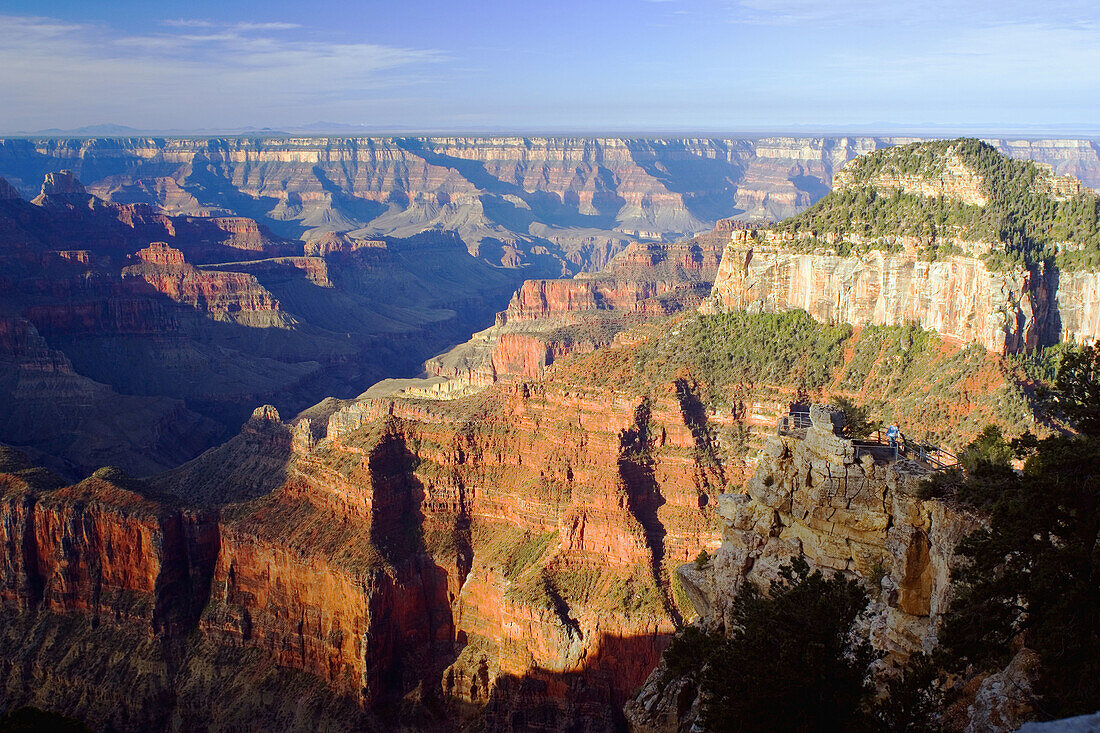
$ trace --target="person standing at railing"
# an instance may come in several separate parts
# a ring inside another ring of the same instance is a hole
[[[897,447],[898,438],[900,433],[899,427],[895,424],[891,424],[887,430],[887,434],[888,442],[891,447]]]

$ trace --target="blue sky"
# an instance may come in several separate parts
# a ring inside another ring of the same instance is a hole
[[[885,3],[881,0],[613,0],[497,1],[389,0],[242,3],[231,0],[75,2],[0,0],[0,132],[115,123],[146,129],[285,127],[324,121],[380,127],[432,130],[653,131],[750,131],[875,126],[977,126],[995,130],[1066,125],[1100,129],[1100,5],[1090,0]]]

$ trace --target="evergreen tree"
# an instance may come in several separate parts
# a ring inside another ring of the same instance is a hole
[[[1100,710],[1100,429],[1100,372],[1097,368],[1097,348],[1089,347],[1064,358],[1054,388],[1055,402],[1066,417],[1075,421],[1081,434],[1015,443],[1028,457],[1020,474],[978,459],[957,491],[961,502],[990,509],[989,527],[973,534],[960,545],[959,553],[970,561],[956,575],[956,594],[941,637],[945,666],[952,670],[993,670],[1004,666],[1020,642],[1039,653],[1042,663],[1037,710],[1042,717],[1060,717]]]
[[[693,673],[699,678],[706,703],[702,722],[708,731],[779,731],[806,732],[863,730],[871,723],[867,712],[871,688],[865,677],[872,655],[866,642],[853,642],[850,633],[854,622],[868,601],[860,585],[837,574],[827,578],[819,571],[812,571],[801,556],[781,570],[781,580],[772,584],[767,595],[749,583],[737,594],[732,615],[734,627],[729,638],[690,628],[675,639],[666,652],[666,662],[674,673]]]

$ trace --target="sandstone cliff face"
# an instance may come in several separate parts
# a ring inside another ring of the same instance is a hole
[[[328,400],[286,426],[271,407],[257,410],[237,439],[152,482],[164,501],[142,488],[142,512],[114,512],[134,541],[175,548],[168,522],[143,517],[213,516],[205,541],[207,593],[164,589],[164,607],[188,609],[176,632],[149,622],[126,598],[146,599],[170,567],[193,567],[166,550],[152,561],[121,544],[105,554],[91,535],[72,533],[65,547],[69,598],[95,599],[85,580],[115,557],[136,569],[110,571],[113,617],[87,600],[59,605],[38,601],[17,563],[0,567],[13,612],[12,633],[0,639],[0,660],[37,659],[28,675],[7,675],[3,703],[54,700],[49,706],[125,730],[139,726],[120,719],[109,701],[139,686],[143,709],[165,711],[156,720],[127,711],[144,728],[165,729],[181,718],[215,726],[334,727],[375,723],[385,710],[410,710],[421,728],[448,716],[474,716],[488,729],[615,730],[621,707],[655,666],[678,618],[708,606],[719,619],[731,595],[681,569],[702,548],[724,546],[713,563],[736,578],[766,579],[789,554],[802,551],[817,564],[866,577],[882,574],[870,633],[878,647],[900,657],[929,642],[946,598],[950,548],[969,525],[938,505],[914,499],[911,485],[920,474],[853,457],[850,445],[831,437],[779,440],[759,460],[762,472],[749,482],[745,499],[721,494],[744,480],[747,462],[728,460],[716,437],[732,422],[763,423],[795,392],[756,384],[735,415],[713,413],[701,403],[702,387],[681,376],[642,388],[606,372],[635,364],[634,356],[662,327],[650,324],[607,350],[564,361],[539,380],[517,379],[455,401],[369,395],[354,401]],[[75,517],[80,502],[131,506],[110,477],[56,491],[59,510]],[[56,500],[20,489],[12,503],[12,528],[40,522],[23,508]],[[94,695],[79,683],[86,648],[96,649],[101,681]],[[996,374],[968,372],[967,391],[997,390]],[[690,689],[646,702],[652,710],[692,699]],[[289,712],[278,686],[302,692],[302,713]],[[936,377],[939,393],[954,390],[947,369]],[[42,629],[69,629],[44,641]],[[7,553],[23,545],[13,533]],[[835,382],[848,384],[842,364]]]
[[[1069,341],[1080,343],[1091,343],[1100,337],[1100,273],[1094,272],[1077,271],[1073,272],[1046,272],[1042,284],[1049,301],[1046,323],[1047,342]]]
[[[846,322],[856,325],[898,325],[912,322],[964,342],[977,342],[994,352],[1009,353],[1032,349],[1044,341],[1046,304],[1037,299],[1035,279],[1027,269],[991,273],[979,258],[956,256],[937,262],[925,262],[912,255],[872,251],[862,256],[800,254],[773,247],[732,242],[727,249],[714,286],[714,297],[724,307],[755,312],[775,312],[798,308],[825,322]]]
[[[895,325],[914,323],[965,343],[978,343],[995,353],[1018,353],[1060,341],[1091,342],[1100,336],[1100,274],[1088,272],[1060,272],[1052,268],[1016,268],[993,272],[977,257],[953,255],[936,262],[923,261],[914,253],[889,253],[879,250],[848,256],[797,253],[770,239],[759,245],[741,236],[727,246],[708,306],[755,312],[775,312],[801,308],[822,322],[846,322],[856,325]]]
[[[327,416],[327,430],[283,426],[273,409],[258,410],[237,443],[157,482],[158,489],[183,498],[200,493],[209,501],[258,497],[223,509],[183,510],[144,497],[112,474],[40,495],[14,484],[1,523],[9,557],[0,586],[23,627],[68,624],[89,644],[83,623],[100,624],[96,642],[112,671],[95,696],[82,691],[69,673],[37,671],[24,683],[7,685],[5,705],[56,695],[52,704],[97,724],[127,728],[106,701],[125,692],[110,685],[133,680],[111,651],[136,638],[135,662],[161,671],[142,677],[143,694],[163,716],[198,715],[199,720],[221,721],[224,707],[250,710],[256,720],[273,720],[256,702],[254,685],[228,691],[204,713],[194,711],[212,692],[190,693],[200,678],[225,674],[211,659],[232,655],[254,677],[269,668],[319,681],[332,700],[355,700],[356,709],[368,711],[408,696],[445,696],[481,707],[488,727],[507,731],[534,722],[559,730],[582,718],[597,729],[614,729],[618,709],[656,662],[678,614],[669,571],[716,538],[711,507],[724,481],[721,468],[703,456],[676,389],[651,402],[556,385],[497,388],[473,404],[489,411],[472,421],[466,407],[412,400],[357,401]],[[54,653],[35,641],[11,638],[2,656]],[[160,668],[159,645],[190,662]],[[264,479],[252,487],[240,461],[261,454],[247,471]],[[165,722],[137,716],[140,726],[164,727]],[[291,436],[303,431],[320,438],[300,441]]]
[[[935,647],[939,619],[948,607],[955,546],[980,524],[976,516],[939,500],[919,500],[915,491],[930,469],[912,461],[889,462],[885,456],[859,450],[849,441],[836,436],[826,411],[821,410],[809,429],[773,437],[760,455],[755,475],[746,483],[743,493],[720,495],[718,503],[723,542],[708,565],[685,564],[676,571],[705,627],[728,629],[733,599],[746,581],[765,587],[779,578],[778,568],[794,557],[803,556],[816,568],[847,573],[864,581],[871,597],[868,625],[862,629],[873,647],[895,661]],[[693,687],[660,667],[625,709],[635,731],[686,730],[699,710]]]
[[[163,243],[154,243],[136,253],[143,264],[123,268],[122,277],[142,280],[155,290],[176,302],[191,306],[215,319],[259,327],[290,327],[295,322],[280,311],[279,303],[269,291],[262,287],[254,276],[241,273],[198,270],[186,263],[183,253]]]

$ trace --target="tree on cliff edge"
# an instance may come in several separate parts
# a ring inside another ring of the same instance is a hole
[[[751,584],[746,584],[735,600],[733,614],[734,629],[730,638],[690,629],[673,641],[665,655],[672,671],[692,671],[698,676],[706,703],[702,722],[708,731],[848,731],[865,729],[869,688],[864,677],[872,656],[866,643],[853,644],[849,633],[857,616],[866,607],[867,597],[858,584],[837,574],[829,578],[811,569],[801,556],[781,569],[781,580],[772,584],[767,596]]]
[[[1080,430],[1078,435],[1016,442],[1027,461],[1020,475],[1005,469],[995,473],[977,465],[959,489],[958,500],[989,510],[989,528],[974,533],[961,544],[958,553],[969,561],[956,575],[956,595],[943,631],[944,664],[950,671],[1000,669],[1021,644],[1038,652],[1042,663],[1036,706],[1039,717],[1062,717],[1100,710],[1100,347],[1087,347],[1064,357],[1053,389],[1054,405]]]

